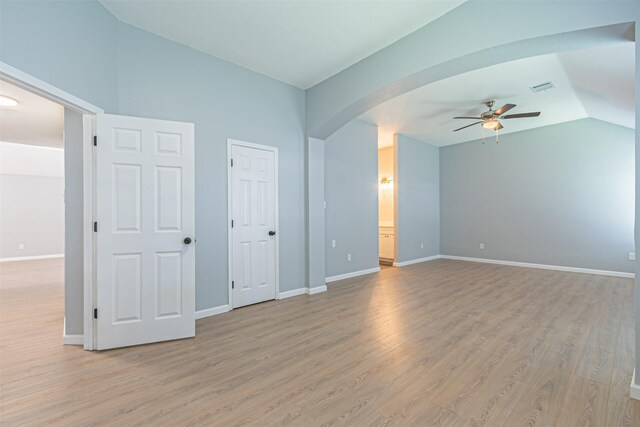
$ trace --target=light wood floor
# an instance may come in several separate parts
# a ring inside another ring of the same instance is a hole
[[[63,301],[61,260],[1,264],[1,404],[1,424],[8,426],[53,424],[79,426],[285,425],[304,426],[336,425],[539,426],[640,426],[640,403],[628,398],[633,362],[632,280],[627,279],[441,260],[405,267],[384,269],[381,273],[333,283],[327,293],[259,304],[198,321],[196,339],[102,352],[86,352],[78,347],[61,345]]]

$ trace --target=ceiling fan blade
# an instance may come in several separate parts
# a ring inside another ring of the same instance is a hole
[[[452,131],[454,132],[464,129],[468,127],[473,126],[477,124],[484,123],[481,121],[477,122],[476,122],[462,127],[454,130]]]
[[[480,120],[483,118],[479,117],[472,117],[462,116],[458,116],[460,117],[455,117],[452,119],[471,119]]]
[[[540,116],[540,112],[531,112],[529,113],[522,113],[503,116],[502,115],[501,119],[505,119],[522,118],[536,117]]]
[[[499,116],[517,106],[514,104],[506,104],[494,112],[496,116]]]

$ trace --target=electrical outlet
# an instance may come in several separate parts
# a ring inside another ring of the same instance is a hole
[[[424,243],[421,243],[420,245],[421,249],[424,249]]]
[[[480,243],[479,245],[479,249],[484,250],[485,248],[485,247],[484,243]]]
[[[332,248],[335,248],[336,246],[336,240],[332,240],[331,243]]]
[[[630,252],[628,255],[629,260],[631,261],[635,261],[635,252]]]
[[[347,254],[347,261],[349,261],[350,263],[351,259],[351,254],[349,254],[351,253]]]
[[[20,250],[23,250],[24,249],[24,245],[25,244],[21,243],[18,245],[18,249]]]

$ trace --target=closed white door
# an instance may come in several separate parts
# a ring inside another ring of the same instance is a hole
[[[193,124],[102,114],[97,117],[96,176],[96,289],[97,311],[96,343],[98,350],[195,336],[195,328],[194,128]]]
[[[231,143],[230,149],[231,155],[230,177],[231,181],[231,192],[230,197],[232,222],[231,235],[232,248],[231,253],[232,306],[235,308],[276,298],[277,275],[277,152],[275,148],[265,149]]]

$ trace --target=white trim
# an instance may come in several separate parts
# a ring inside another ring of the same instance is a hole
[[[21,88],[55,102],[73,109],[81,113],[86,113],[95,114],[104,112],[102,109],[87,102],[55,87],[37,78],[15,68],[4,62],[0,62],[0,79],[7,81]]]
[[[571,272],[589,274],[610,276],[617,277],[632,278],[636,277],[634,273],[620,272],[605,270],[600,270],[574,267],[538,264],[522,262],[520,262],[477,258],[445,255],[440,255],[440,258],[445,259],[465,261],[493,264],[512,266],[530,268],[545,269],[550,270]]]
[[[21,261],[34,260],[48,259],[59,258],[64,258],[64,254],[51,254],[49,255],[28,256],[22,257],[16,257],[0,258],[0,263],[5,262]]]
[[[281,292],[279,294],[279,298],[280,300],[301,295],[308,293],[306,288],[300,288],[292,290]]]
[[[214,307],[209,309],[197,310],[195,313],[195,318],[196,320],[216,315],[225,313],[230,311],[229,305],[223,305],[221,306]]]
[[[84,282],[83,291],[83,320],[84,350],[93,350],[97,348],[96,338],[97,334],[97,323],[93,316],[93,308],[97,306],[96,300],[97,290],[96,271],[94,267],[96,258],[96,234],[93,229],[95,202],[95,184],[94,175],[96,155],[93,145],[92,136],[96,135],[97,116],[85,114],[83,118],[83,218],[84,225],[83,242],[84,249],[83,254],[83,278]]]
[[[296,289],[290,291],[280,292],[279,299],[283,299],[301,295],[305,294],[309,295],[313,295],[318,293],[327,292],[327,288],[326,284],[321,286],[310,288],[305,287]]]
[[[84,343],[84,336],[82,335],[65,335],[67,334],[63,335],[63,344],[66,345],[75,345],[82,346]]]
[[[434,256],[433,256],[417,259],[407,261],[399,262],[394,262],[393,265],[395,267],[402,267],[413,264],[425,262],[441,258],[441,255],[436,255]]]
[[[363,275],[369,274],[376,273],[380,271],[380,267],[376,267],[370,269],[362,270],[344,274],[327,277],[325,279],[325,283],[328,283],[346,279]]]
[[[630,389],[630,397],[637,400],[640,400],[640,385],[637,384],[635,379],[636,373],[635,369],[634,368]]]
[[[66,332],[66,318],[67,317],[63,318],[63,345],[83,345],[84,341],[84,338],[82,334],[71,335],[67,335]]]
[[[311,288],[305,288],[307,294],[312,295],[319,293],[326,292],[327,290],[327,286],[325,285],[320,285],[322,286],[318,286]]]
[[[235,145],[262,150],[274,152],[274,158],[275,180],[274,184],[275,200],[275,228],[277,232],[275,238],[275,299],[281,299],[279,288],[279,239],[280,235],[279,220],[279,189],[278,178],[279,174],[278,159],[278,147],[257,144],[228,138],[227,143],[227,199],[228,215],[227,219],[228,235],[228,305],[230,310],[233,310],[232,292],[233,268],[232,251],[233,245],[231,221],[232,217],[232,168],[230,164],[231,160],[231,147]]]

